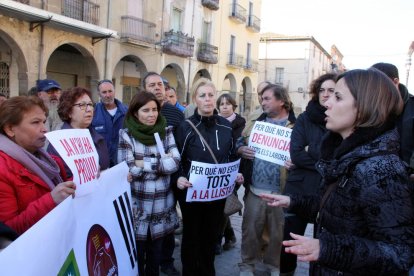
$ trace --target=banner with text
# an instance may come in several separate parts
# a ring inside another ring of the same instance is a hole
[[[130,185],[127,181],[128,167],[124,162],[103,172],[98,180],[98,186],[93,192],[82,197],[68,198],[57,206],[53,210],[0,253],[1,275],[69,275],[73,276],[86,275],[138,275],[135,238],[132,222]]]
[[[261,159],[274,163],[278,164],[283,166],[285,161],[290,160],[290,140],[292,129],[288,128],[265,122],[256,121],[251,132],[249,139],[249,147],[250,147],[256,150],[255,157]]]
[[[77,196],[82,196],[93,191],[93,189],[96,185],[96,180],[99,169],[99,157],[94,144],[92,138],[88,129],[66,129],[50,132],[45,134],[47,138],[73,173],[73,180],[76,185],[76,190]]]
[[[194,161],[191,162],[189,182],[192,183],[192,187],[188,188],[186,202],[198,201],[212,201],[222,199],[228,197],[233,192],[235,185],[235,181],[239,170],[240,160],[234,162],[222,164],[212,164]]]

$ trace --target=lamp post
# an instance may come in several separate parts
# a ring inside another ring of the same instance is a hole
[[[408,87],[409,76],[411,65],[411,56],[409,56],[406,61],[406,65],[405,63],[406,67],[406,87]]]

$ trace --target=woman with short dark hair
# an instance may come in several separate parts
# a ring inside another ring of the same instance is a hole
[[[51,156],[42,149],[46,140],[45,134],[46,130],[45,123],[48,111],[42,100],[35,96],[19,96],[10,98],[1,105],[0,114],[0,169],[0,215],[0,220],[19,234],[23,233],[69,196],[73,195],[75,191],[75,184],[71,181],[65,182],[67,178],[63,168],[63,161],[56,156]]]
[[[88,129],[90,133],[98,154],[100,170],[104,170],[109,168],[109,155],[105,140],[91,125],[94,113],[94,104],[92,100],[90,91],[85,88],[79,87],[75,87],[63,92],[59,100],[58,108],[57,112],[62,121],[64,122],[61,129]],[[54,147],[50,143],[46,151],[57,156],[58,154]],[[73,174],[65,163],[65,169],[68,176],[72,178]]]
[[[325,102],[326,112],[326,127],[329,131],[322,142],[320,159],[316,166],[323,179],[322,185],[323,191],[320,195],[303,196],[296,194],[286,195],[261,195],[272,206],[289,207],[289,211],[307,217],[309,221],[316,221],[317,225],[314,239],[291,233],[292,240],[282,242],[286,247],[286,252],[298,255],[298,260],[314,262],[310,275],[405,275],[414,262],[414,228],[413,187],[409,181],[406,165],[398,156],[399,138],[394,122],[401,112],[403,105],[399,92],[388,77],[376,69],[346,71],[338,77],[334,94]]]
[[[180,156],[175,144],[172,127],[167,127],[166,119],[160,114],[160,104],[152,93],[144,92],[138,92],[131,100],[124,122],[125,128],[120,130],[119,134],[118,157],[118,162],[126,161],[132,178],[131,187],[133,216],[134,220],[135,237],[137,244],[138,267],[139,275],[159,275],[159,269],[164,238],[172,233],[178,225],[178,221],[173,194],[170,184],[170,175],[179,169]],[[155,137],[158,133],[161,142],[157,143]]]

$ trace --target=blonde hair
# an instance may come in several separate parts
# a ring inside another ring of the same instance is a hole
[[[217,92],[216,88],[214,84],[211,80],[204,78],[200,78],[194,83],[191,90],[191,94],[192,102],[195,103],[195,98],[199,88],[202,87],[207,86],[213,88],[214,92],[217,93]]]

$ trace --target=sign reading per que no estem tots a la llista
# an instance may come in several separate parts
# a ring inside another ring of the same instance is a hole
[[[194,186],[188,188],[186,200],[187,202],[198,201],[212,201],[222,199],[228,197],[233,191],[235,186],[235,182],[239,169],[240,159],[231,163],[219,164],[212,164],[194,161],[191,162],[189,182]]]
[[[250,147],[256,150],[255,157],[261,159],[283,166],[285,161],[290,160],[290,138],[292,130],[288,128],[265,122],[256,121],[256,122],[252,129],[249,139],[249,147]]]

